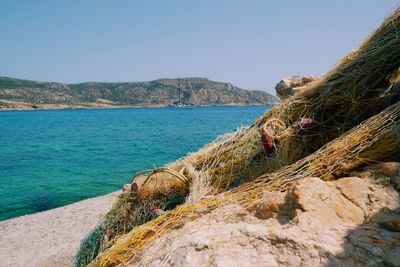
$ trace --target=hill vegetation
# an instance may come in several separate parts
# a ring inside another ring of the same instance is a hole
[[[177,105],[263,105],[276,103],[277,99],[273,96],[263,91],[254,91],[242,89],[229,83],[216,82],[203,78],[167,79],[161,79],[145,82],[125,82],[121,83],[93,82],[69,84],[50,82],[42,82],[16,79],[7,77],[0,77],[0,109],[72,108],[81,107],[97,107],[134,106],[157,107]]]

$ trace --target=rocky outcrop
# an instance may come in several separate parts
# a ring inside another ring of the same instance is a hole
[[[278,97],[282,100],[284,100],[289,97],[295,94],[297,90],[301,87],[306,85],[318,79],[317,77],[313,76],[291,76],[293,77],[288,77],[281,80],[275,87],[276,92]]]
[[[161,107],[173,105],[254,105],[264,105],[277,103],[278,99],[264,91],[256,90],[247,90],[237,87],[232,84],[212,81],[205,78],[163,79],[145,82],[133,82],[115,83],[93,82],[74,84],[67,84],[48,82],[40,82],[16,79],[5,77],[0,77],[0,109],[41,109],[76,108],[127,107],[132,106]]]
[[[294,185],[292,189],[285,193],[277,192],[265,192],[264,197],[246,208],[238,205],[230,205],[221,207],[211,213],[170,232],[160,238],[144,251],[140,264],[150,266],[170,265],[175,266],[385,266],[400,266],[400,203],[398,187],[400,163],[384,163],[363,169],[353,173],[348,177],[326,182],[316,178],[306,178]]]

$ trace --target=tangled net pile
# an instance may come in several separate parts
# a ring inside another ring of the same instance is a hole
[[[140,252],[155,239],[170,229],[196,219],[222,205],[233,203],[247,206],[262,197],[264,191],[284,191],[289,189],[294,182],[305,177],[319,177],[326,180],[335,179],[363,164],[383,160],[388,157],[394,156],[400,151],[400,92],[397,80],[400,63],[400,9],[396,9],[384,22],[356,51],[350,53],[331,71],[317,81],[303,87],[292,97],[270,110],[249,128],[240,128],[237,132],[220,138],[196,152],[165,167],[148,172],[144,175],[134,179],[133,183],[138,189],[134,192],[122,194],[118,201],[104,219],[84,241],[76,259],[76,266],[112,266],[129,262],[140,262]],[[151,214],[152,209],[178,197],[185,197],[185,203],[156,218]]]

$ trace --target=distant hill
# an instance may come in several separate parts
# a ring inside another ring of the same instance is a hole
[[[216,105],[220,106],[229,105],[264,105],[278,103],[277,98],[263,91],[245,90],[228,83],[217,82],[202,78],[161,79],[145,82],[93,82],[70,84],[24,80],[5,77],[0,77],[0,109],[48,109],[71,108],[79,108],[126,107],[159,107],[179,105]]]

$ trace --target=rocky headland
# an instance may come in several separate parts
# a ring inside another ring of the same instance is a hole
[[[42,82],[16,79],[7,77],[0,77],[0,110],[24,110],[47,109],[104,108],[143,107],[193,106],[234,106],[257,105],[271,105],[279,102],[277,98],[261,90],[246,90],[228,83],[217,82],[202,78],[161,79],[145,82],[126,82],[118,83],[92,82],[73,84],[69,84],[50,82]]]

